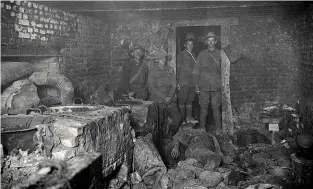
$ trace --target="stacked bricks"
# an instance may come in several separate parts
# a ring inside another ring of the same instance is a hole
[[[57,62],[59,66],[58,70],[72,81],[75,89],[76,96],[81,97],[86,104],[89,97],[101,84],[109,83],[111,78],[110,48],[111,42],[111,24],[102,20],[92,18],[68,13],[39,4],[36,2],[11,0],[11,1],[1,1],[1,16],[2,20],[1,27],[1,47],[2,55],[10,55],[9,61],[13,59],[11,56],[22,55],[34,55],[34,57],[21,57],[17,60],[34,62],[42,60],[37,56],[49,56],[58,55]],[[8,59],[6,56],[1,59]],[[50,69],[42,68],[46,71]]]
[[[54,140],[55,146],[52,151],[53,157],[63,160],[69,159],[81,153],[92,152],[100,152],[103,156],[103,166],[102,168],[104,176],[108,175],[120,165],[122,164],[127,154],[132,148],[132,141],[131,130],[129,122],[129,109],[125,108],[120,108],[104,107],[98,110],[88,112],[83,115],[70,115],[66,117],[55,117],[51,129],[54,136]]]
[[[1,29],[2,37],[2,54],[7,55],[38,55],[59,54],[55,48],[67,38],[75,34],[77,21],[76,15],[62,12],[36,3],[25,1],[1,1],[2,13],[1,15],[2,19],[2,25]]]

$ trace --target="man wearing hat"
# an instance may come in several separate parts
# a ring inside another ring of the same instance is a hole
[[[212,110],[213,108],[213,114],[217,132],[221,130],[221,118],[220,107],[222,99],[221,92],[221,51],[215,48],[217,41],[217,36],[213,32],[209,32],[205,37],[205,42],[208,48],[202,51],[201,51],[197,58],[195,66],[193,70],[195,89],[196,93],[199,94],[199,103],[201,108],[200,117],[200,128],[205,129],[206,121],[208,110],[208,106],[211,100]]]
[[[183,121],[187,123],[187,121],[194,122],[196,121],[192,119],[192,102],[195,97],[195,91],[194,86],[192,82],[193,80],[193,76],[192,74],[194,66],[196,62],[196,56],[194,52],[193,51],[195,37],[192,33],[187,33],[184,45],[185,49],[178,54],[177,59],[177,80],[178,84],[177,99],[179,110],[181,114],[183,117]]]
[[[149,100],[158,102],[159,110],[159,125],[165,127],[164,123],[168,115],[172,120],[172,121],[167,133],[162,133],[167,135],[167,137],[171,137],[178,131],[181,120],[181,116],[177,108],[175,98],[176,86],[177,88],[176,81],[176,77],[173,68],[167,65],[168,60],[170,59],[170,55],[165,52],[161,50],[155,54],[154,61],[156,65],[154,69],[149,72],[148,79],[148,87],[150,95]],[[163,131],[168,129],[162,128]]]
[[[143,47],[139,46],[135,46],[130,50],[129,54],[130,58],[128,62],[126,62],[123,68],[121,79],[118,91],[118,98],[120,98],[124,95],[138,99],[146,100],[148,96],[147,83],[147,78],[149,70],[147,65],[143,62],[144,54],[145,51]]]

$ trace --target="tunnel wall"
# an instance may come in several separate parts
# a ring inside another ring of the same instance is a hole
[[[54,62],[59,64],[58,68],[60,72],[66,75],[74,84],[76,95],[85,99],[97,88],[99,84],[108,82],[110,78],[110,24],[102,20],[92,18],[68,13],[41,5],[36,2],[18,1],[1,1],[1,46],[2,60],[13,60],[34,62],[36,68],[41,67],[43,71],[49,70],[49,63]],[[62,55],[55,57],[52,55]],[[50,58],[52,60],[43,61]]]
[[[231,99],[234,111],[241,115],[237,116],[249,119],[257,117],[258,112],[265,104],[274,102],[294,105],[299,98],[300,94],[299,85],[299,77],[300,57],[299,44],[303,36],[299,34],[300,26],[303,21],[304,15],[293,15],[287,16],[283,15],[275,16],[268,15],[260,16],[243,15],[236,17],[240,24],[230,26],[230,31],[229,42],[245,56],[242,60],[231,66],[230,86],[231,90]],[[154,53],[156,49],[160,49],[168,50],[168,35],[177,23],[182,21],[168,20],[138,20],[130,22],[118,22],[113,29],[113,41],[112,39],[113,50],[112,55],[113,69],[118,70],[123,64],[127,55],[121,46],[121,41],[131,41],[139,44],[145,47],[150,54]],[[113,78],[119,79],[118,75]],[[223,19],[220,16],[217,20]]]
[[[313,32],[312,34],[313,28],[313,6],[311,5],[307,10],[305,20],[301,26],[299,35],[303,36],[300,47],[301,58],[300,71],[301,72],[300,81],[301,92],[300,105],[301,112],[304,117],[304,124],[313,127]]]

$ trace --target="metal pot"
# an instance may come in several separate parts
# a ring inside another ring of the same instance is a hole
[[[2,131],[1,134],[1,143],[3,146],[3,150],[5,155],[9,154],[13,149],[20,149],[24,151],[28,150],[30,153],[34,151],[35,151],[37,143],[34,141],[34,136],[37,131],[37,128],[32,128],[30,129],[17,130],[9,131]]]

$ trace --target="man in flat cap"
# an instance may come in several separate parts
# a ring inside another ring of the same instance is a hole
[[[163,133],[163,137],[165,135],[170,138],[178,131],[180,124],[181,120],[181,116],[177,108],[175,96],[176,88],[177,87],[176,76],[174,70],[169,66],[167,64],[170,57],[167,53],[162,50],[156,52],[154,59],[155,65],[155,69],[151,70],[148,76],[148,87],[150,95],[149,96],[149,100],[158,102],[159,112],[159,124],[161,127],[165,127],[164,123],[168,115],[172,120],[172,121],[167,133]],[[162,128],[163,131],[167,129]]]
[[[195,97],[195,91],[193,83],[193,69],[195,65],[196,60],[196,56],[193,51],[195,36],[191,33],[187,33],[184,45],[185,49],[178,54],[177,59],[177,80],[178,84],[177,99],[179,110],[183,118],[183,121],[187,123],[188,121],[192,122],[196,122],[195,121],[192,117],[192,102]]]
[[[123,68],[120,84],[118,90],[118,98],[120,98],[124,95],[138,99],[146,100],[148,96],[147,83],[147,79],[149,70],[147,64],[143,62],[144,54],[145,51],[143,47],[139,46],[135,46],[130,49],[129,54],[130,58],[128,62],[126,62]]]
[[[205,37],[205,42],[208,48],[202,51],[201,51],[197,58],[195,66],[193,70],[195,90],[198,95],[199,93],[199,103],[201,108],[200,117],[200,128],[205,129],[208,110],[208,106],[210,102],[212,106],[214,119],[216,127],[216,132],[219,132],[221,129],[221,118],[220,107],[222,99],[221,92],[221,51],[218,49],[216,49],[217,37],[213,32],[209,32]]]

